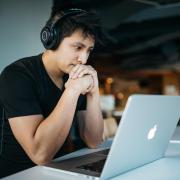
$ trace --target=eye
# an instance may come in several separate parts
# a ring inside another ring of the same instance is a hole
[[[78,51],[79,51],[83,48],[80,46],[75,46],[75,50]]]

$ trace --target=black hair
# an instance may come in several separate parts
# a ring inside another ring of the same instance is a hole
[[[58,34],[58,44],[60,44],[64,38],[70,36],[77,30],[81,30],[84,36],[85,37],[89,36],[93,38],[95,41],[97,46],[98,45],[103,45],[102,30],[101,22],[99,17],[95,11],[82,11],[82,12],[72,15],[70,15],[66,16],[58,21],[56,25],[56,30]],[[68,3],[68,6],[63,6],[63,7],[56,3],[54,3],[58,0],[55,0],[53,5],[51,15],[48,21],[49,22],[54,20],[55,18],[60,17],[63,15],[61,14],[69,9],[70,9],[70,5],[71,5],[71,8],[77,8],[73,5]]]

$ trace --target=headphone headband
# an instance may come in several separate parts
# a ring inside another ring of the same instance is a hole
[[[77,14],[85,13],[89,13],[86,11],[81,9],[75,8],[71,8],[73,9],[69,9],[62,11],[54,16],[53,18],[48,21],[43,29],[42,28],[40,39],[41,37],[41,41],[46,49],[56,49],[58,46],[58,34],[55,27],[56,27],[56,24],[65,17]]]

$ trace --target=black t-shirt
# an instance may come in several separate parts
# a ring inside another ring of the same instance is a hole
[[[0,105],[4,108],[5,116],[4,121],[1,120],[0,153],[0,158],[5,161],[7,160],[12,162],[26,165],[26,168],[34,165],[21,147],[16,140],[13,135],[8,122],[8,119],[14,117],[41,114],[46,118],[52,111],[55,107],[61,96],[64,90],[64,84],[62,90],[57,87],[50,78],[47,73],[43,64],[42,59],[42,54],[39,55],[35,56],[21,59],[11,64],[4,69],[1,74],[0,79]],[[82,141],[79,136],[77,123],[76,119],[76,115],[77,111],[86,109],[86,96],[80,95],[77,105],[72,126],[69,134],[64,144],[55,157],[71,152],[75,146],[75,148],[80,148],[84,146]],[[64,83],[68,80],[68,75],[66,74],[63,78]]]

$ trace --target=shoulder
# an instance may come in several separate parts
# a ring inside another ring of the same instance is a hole
[[[35,76],[36,72],[36,68],[37,70],[39,65],[38,61],[39,55],[37,56],[35,56],[23,58],[16,61],[5,67],[0,76],[0,83],[3,83],[4,81],[8,83],[9,81],[21,79],[28,79],[35,78],[32,76]]]

